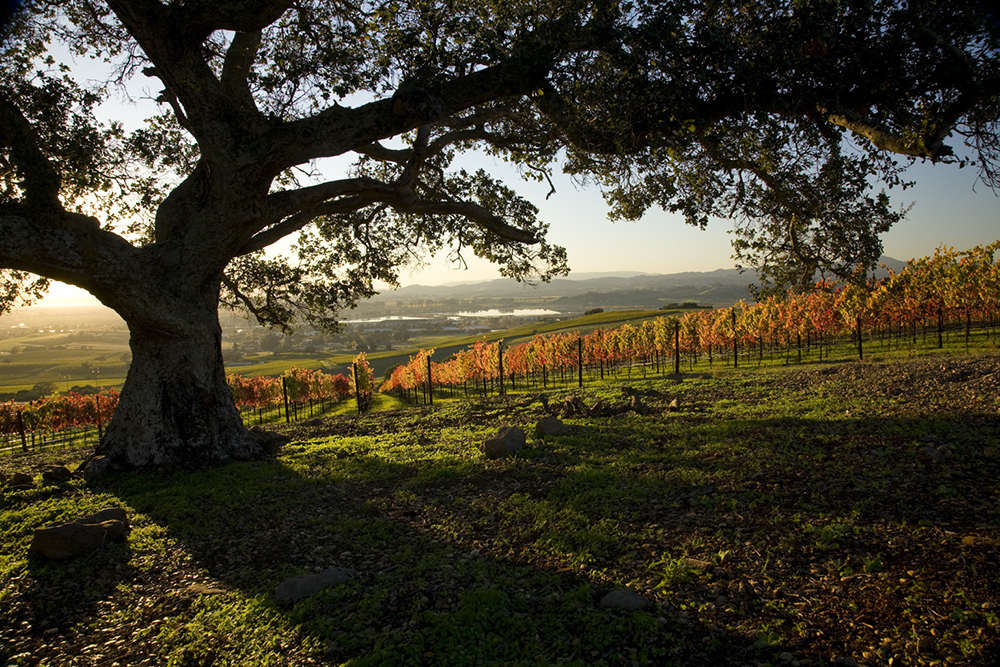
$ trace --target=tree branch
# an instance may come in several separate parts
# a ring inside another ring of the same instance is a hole
[[[0,95],[0,145],[9,147],[12,160],[23,177],[22,186],[25,193],[25,201],[28,206],[62,212],[63,208],[59,200],[59,192],[61,185],[61,176],[39,147],[37,135],[18,107],[8,100],[6,96]]]
[[[269,137],[275,158],[269,170],[275,174],[315,158],[335,156],[363,147],[374,152],[373,142],[407,132],[425,124],[433,124],[478,105],[506,97],[528,94],[542,87],[557,53],[561,53],[557,45],[539,46],[533,44],[526,46],[515,55],[501,63],[466,75],[422,85],[414,82],[400,86],[393,98],[376,101],[353,108],[331,107],[313,116],[285,124],[272,130]]]
[[[866,138],[876,147],[893,153],[936,160],[953,154],[953,150],[942,142],[950,128],[944,127],[936,133],[912,138],[901,137],[890,129],[859,114],[849,111],[833,112],[823,107],[819,107],[820,112],[826,120]]]
[[[261,44],[262,36],[261,29],[251,32],[237,32],[234,36],[226,55],[221,76],[221,83],[226,96],[240,109],[247,112],[259,113],[253,99],[248,83],[248,77],[258,50]]]

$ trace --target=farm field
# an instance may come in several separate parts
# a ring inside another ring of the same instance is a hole
[[[120,387],[124,380],[131,354],[128,343],[128,333],[124,330],[59,333],[59,331],[30,332],[0,340],[0,394],[13,394],[22,390],[29,390],[37,384],[52,384],[57,391],[65,391],[76,385]],[[297,352],[252,353],[239,362],[228,364],[228,370],[248,376],[277,376],[292,367],[325,370],[332,373],[346,372],[356,353],[330,354],[322,352]],[[485,334],[486,339],[519,342],[530,338],[534,333],[575,332],[587,333],[595,328],[618,326],[627,322],[636,323],[655,317],[668,315],[676,311],[611,311],[557,322],[531,323],[512,329]],[[422,347],[439,347],[434,359],[442,359],[484,337],[465,336],[415,339],[395,350],[369,353],[369,360],[378,378],[390,367],[405,362]]]
[[[436,665],[849,665],[988,665],[1000,660],[1000,364],[995,351],[742,369],[725,368],[543,392],[554,407],[571,395],[586,404],[627,405],[624,387],[639,395],[651,413],[566,417],[569,433],[536,436],[535,425],[547,412],[526,394],[404,407],[389,396],[376,396],[376,412],[268,427],[291,437],[273,461],[232,465],[211,471],[120,475],[90,487],[81,481],[1,492],[0,540],[0,659],[11,665],[127,664]],[[128,539],[72,561],[42,562],[26,558],[33,528],[109,506],[125,507],[134,527]],[[284,579],[334,566],[353,569],[354,579],[294,602],[274,600],[273,591]],[[528,447],[512,460],[486,461],[477,446],[507,424],[528,432]],[[84,449],[2,456],[0,470],[38,475],[46,464],[78,464]],[[601,605],[608,592],[625,590],[642,606],[633,611]]]

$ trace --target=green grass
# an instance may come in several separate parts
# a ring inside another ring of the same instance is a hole
[[[431,407],[404,407],[386,396],[373,414],[330,416],[320,426],[278,425],[292,440],[273,461],[235,464],[214,470],[124,474],[92,487],[79,482],[0,494],[0,660],[28,665],[46,645],[49,665],[102,652],[104,662],[183,665],[308,664],[393,665],[709,665],[780,664],[782,653],[823,665],[835,655],[877,665],[883,650],[900,665],[953,657],[948,664],[993,664],[1000,655],[996,548],[1000,543],[1000,457],[994,356],[937,355],[923,359],[703,372],[675,377],[630,380],[654,414],[567,418],[573,432],[543,439],[532,435],[540,405],[518,406],[523,395],[472,401],[438,401]],[[29,560],[25,554],[34,528],[109,505],[125,506],[135,527],[128,541],[63,564]],[[292,604],[276,602],[270,593],[280,581],[333,565],[357,570],[355,579]],[[514,460],[486,461],[477,445],[508,423],[526,428],[530,446]],[[83,457],[72,451],[0,458],[0,469],[40,471],[43,464]],[[621,587],[642,594],[649,604],[635,613],[601,608],[602,596]],[[589,405],[599,399],[624,405],[623,379],[571,390]],[[920,456],[926,444],[951,448],[948,461],[938,464]],[[916,642],[933,637],[936,650],[917,653]],[[682,404],[678,413],[664,410],[674,397]],[[569,392],[550,391],[554,405]]]

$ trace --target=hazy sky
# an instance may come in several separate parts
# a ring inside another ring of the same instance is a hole
[[[729,221],[716,220],[704,231],[685,225],[680,217],[653,210],[637,223],[611,223],[606,216],[607,208],[597,188],[578,189],[568,176],[558,175],[554,180],[557,192],[547,199],[548,184],[522,181],[510,166],[489,157],[467,157],[461,163],[467,168],[483,167],[539,206],[541,219],[550,223],[549,242],[567,247],[570,266],[575,273],[629,271],[664,273],[732,268]],[[941,243],[962,249],[1000,239],[1000,199],[988,188],[976,182],[976,169],[945,165],[915,164],[907,173],[918,184],[905,192],[898,189],[889,192],[895,207],[914,203],[907,219],[883,236],[886,255],[902,260],[931,254]],[[443,257],[434,258],[426,269],[401,275],[403,284],[436,284],[485,280],[499,277],[496,268],[469,255],[469,270],[458,270]],[[156,97],[147,80],[135,83],[133,105],[106,105],[106,116],[123,121],[127,129],[138,127],[144,114],[156,105],[148,98]],[[58,283],[44,302],[48,305],[94,302],[85,292]],[[94,66],[85,63],[80,69],[101,76]]]

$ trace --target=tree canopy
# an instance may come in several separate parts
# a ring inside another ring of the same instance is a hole
[[[544,180],[558,167],[603,188],[613,217],[635,219],[654,206],[681,213],[696,226],[716,215],[737,221],[737,259],[779,282],[806,285],[818,270],[842,274],[874,264],[882,249],[877,235],[902,218],[881,188],[904,185],[906,161],[964,162],[969,154],[985,184],[998,186],[1000,81],[997,20],[980,3],[930,0],[783,0],[567,1],[393,0],[367,2],[292,0],[28,0],[8,25],[0,53],[0,311],[40,296],[52,278],[82,287],[123,316],[132,331],[134,359],[121,404],[127,406],[138,382],[177,386],[136,401],[135,420],[156,400],[171,428],[149,422],[147,441],[190,440],[189,454],[206,446],[174,412],[205,382],[217,388],[205,406],[225,399],[217,379],[184,375],[196,367],[222,367],[212,351],[195,361],[189,350],[218,347],[218,303],[246,310],[264,324],[286,328],[301,318],[320,326],[333,325],[338,310],[372,294],[374,280],[395,283],[400,267],[441,249],[484,256],[512,277],[546,279],[567,270],[565,249],[549,244],[536,207],[485,171],[468,172],[453,165],[461,153],[480,149],[517,166],[526,177]],[[97,106],[143,76],[158,91],[159,111],[137,130],[98,121]],[[72,63],[81,57],[103,60],[114,74],[106,81],[82,81]],[[297,256],[269,258],[266,247],[298,233]],[[324,159],[350,157],[346,172],[330,179]],[[172,368],[165,369],[165,341],[180,341]],[[137,466],[163,448],[149,444],[149,453],[128,455]],[[231,442],[212,457],[241,457]]]

